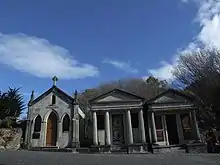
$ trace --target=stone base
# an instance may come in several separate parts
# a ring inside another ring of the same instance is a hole
[[[72,144],[71,148],[80,148],[80,142],[72,142]]]
[[[128,154],[135,153],[148,153],[148,148],[147,144],[134,144],[132,145],[111,145],[113,146],[107,145],[103,145],[91,146],[90,150],[88,150],[92,153],[124,153]]]
[[[149,153],[148,150],[148,148],[146,144],[142,145],[144,144],[132,144],[134,145],[129,145],[128,148],[128,154],[135,153]]]
[[[91,146],[90,150],[88,150],[92,153],[111,153],[111,146],[109,145],[99,145],[95,146]]]
[[[50,147],[33,147],[35,148],[30,148],[29,150],[34,151],[38,151],[53,152],[67,152],[78,153],[77,149],[75,148],[64,148]]]
[[[185,153],[185,148],[179,145],[170,145],[172,146],[162,145],[164,146],[153,144],[155,145],[152,145],[151,149],[151,153],[169,153],[174,152],[174,153],[178,152]]]
[[[185,152],[188,153],[207,153],[207,146],[203,143],[191,143],[193,144],[189,144],[185,145]]]

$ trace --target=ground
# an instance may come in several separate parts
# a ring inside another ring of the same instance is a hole
[[[128,154],[130,155],[124,154],[111,154],[106,155],[100,154],[74,154],[70,153],[50,152],[44,152],[22,151],[10,151],[12,152],[6,151],[8,152],[0,152],[0,165],[118,165],[175,165],[220,165],[220,155],[214,154],[170,154],[172,153],[164,154]]]

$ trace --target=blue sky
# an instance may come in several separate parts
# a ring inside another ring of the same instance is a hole
[[[113,0],[109,1],[97,0],[58,0],[54,1],[50,0],[45,1],[41,0],[30,1],[28,0],[19,1],[7,0],[0,1],[0,70],[1,74],[0,89],[5,90],[9,87],[21,87],[27,101],[32,90],[39,94],[51,87],[52,83],[51,79],[55,74],[59,79],[58,86],[65,91],[70,94],[76,89],[81,90],[94,87],[102,83],[125,78],[140,77],[140,78],[152,75],[161,79],[173,79],[170,72],[178,59],[180,53],[198,48],[199,43],[219,46],[220,40],[219,27],[219,18],[220,4],[219,0],[171,0],[167,1],[161,0]]]

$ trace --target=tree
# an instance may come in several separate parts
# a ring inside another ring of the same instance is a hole
[[[23,111],[25,109],[25,105],[24,101],[23,96],[19,91],[20,91],[20,88],[9,88],[7,92],[3,92],[5,93],[0,92],[0,127],[8,127],[12,125],[20,115]]]
[[[175,76],[176,80],[175,82],[176,86],[181,87],[185,92],[189,93],[193,96],[197,102],[197,105],[201,108],[200,114],[204,118],[211,124],[215,121],[217,122],[216,117],[219,119],[220,113],[220,103],[219,99],[220,83],[220,51],[217,49],[211,48],[209,49],[202,49],[191,52],[186,53],[180,56],[180,58],[176,65],[174,69],[173,75]]]
[[[127,79],[115,81],[99,85],[98,87],[91,89],[87,89],[80,94],[79,97],[79,101],[81,104],[82,105],[86,107],[88,105],[88,101],[91,99],[96,97],[107,92],[116,88],[124,90],[142,97],[148,100],[149,99],[164,91],[168,86],[167,82],[165,81],[161,81],[151,76],[146,79],[147,80],[139,79]]]

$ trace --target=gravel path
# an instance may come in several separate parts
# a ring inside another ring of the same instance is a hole
[[[12,152],[6,151],[8,152],[0,152],[0,165],[198,165],[220,165],[220,155],[214,154],[170,154],[172,153],[164,154],[129,154],[131,155],[123,154],[110,154],[106,155],[100,154],[74,154],[70,153],[50,152],[44,152],[22,151],[10,151]]]

